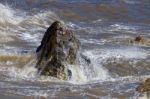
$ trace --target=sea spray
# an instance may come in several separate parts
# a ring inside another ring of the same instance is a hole
[[[7,5],[4,5],[0,3],[0,9],[2,9],[0,12],[0,27],[3,26],[3,27],[6,26],[6,27],[10,25],[8,24],[15,24],[15,25],[19,23],[22,19],[21,17],[14,15],[18,12],[14,12],[16,11],[14,10]]]

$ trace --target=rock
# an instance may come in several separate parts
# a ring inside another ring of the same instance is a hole
[[[129,41],[130,44],[138,45],[143,46],[150,46],[150,42],[149,38],[144,37],[139,35],[139,36],[136,37],[130,40]]]
[[[143,37],[141,36],[137,36],[134,41],[135,41],[139,42],[143,40]]]
[[[147,37],[146,37],[139,35],[140,36],[130,37],[132,36],[119,37],[115,38],[111,38],[107,40],[107,43],[116,44],[125,45],[136,46],[140,46],[149,47],[150,45],[150,39]]]
[[[140,36],[135,37],[135,39],[131,42],[138,44],[145,45],[149,45],[150,41],[148,38],[143,37],[139,35]]]
[[[150,92],[150,78],[149,78],[144,81],[146,82],[141,83],[137,88],[136,90],[140,92]]]
[[[36,51],[37,55],[37,63],[36,68],[38,68],[40,74],[42,75],[51,76],[61,79],[65,80],[66,79],[72,75],[71,71],[67,69],[66,64],[70,64],[73,65],[77,63],[78,62],[77,57],[77,55],[80,44],[79,40],[77,39],[72,31],[68,29],[67,28],[64,24],[58,21],[55,21],[47,30],[44,35],[43,40],[42,38],[41,44],[37,49]]]

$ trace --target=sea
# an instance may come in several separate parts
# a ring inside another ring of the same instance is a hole
[[[150,92],[141,93],[136,90],[137,88],[145,79],[150,78],[150,0],[0,0],[0,71],[0,99],[150,99]],[[48,27],[56,20],[63,22],[67,27],[73,31],[81,43],[80,52],[90,60],[91,64],[87,66],[79,56],[80,64],[76,65],[70,65],[66,66],[72,71],[72,77],[68,80],[61,80],[53,77],[43,76],[39,75],[37,69],[35,68],[36,62],[36,48],[39,46],[43,36]],[[140,42],[135,42],[136,36],[140,36],[146,40]]]

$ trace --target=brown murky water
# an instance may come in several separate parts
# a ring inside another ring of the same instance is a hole
[[[140,93],[135,90],[140,83],[140,82],[150,77],[150,39],[150,19],[149,21],[150,13],[150,1],[148,0],[84,0],[20,0],[0,0],[0,7],[1,9],[0,14],[0,97],[3,99],[68,99],[76,98],[81,99],[144,99],[150,99],[150,93]],[[81,42],[81,53],[91,61],[91,65],[87,66],[81,59],[81,64],[77,66],[69,66],[73,74],[72,78],[67,81],[62,81],[52,77],[47,77],[38,75],[37,71],[34,67],[36,62],[35,48],[39,45],[43,35],[49,25],[56,20],[63,21],[66,25],[74,31]],[[144,39],[144,41],[140,42],[133,41],[137,35],[141,35]]]

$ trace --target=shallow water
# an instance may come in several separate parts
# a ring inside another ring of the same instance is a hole
[[[149,93],[137,93],[136,88],[140,82],[150,77],[150,68],[149,64],[150,56],[150,46],[149,42],[143,44],[137,43],[130,43],[136,36],[141,35],[149,40],[150,38],[150,19],[149,21],[150,13],[150,0],[77,0],[8,0],[0,0],[0,7],[1,9],[0,14],[0,96],[4,99],[52,99],[50,98],[59,99],[57,98],[64,99],[77,98],[82,99],[86,98],[89,99],[93,99],[97,98],[104,99],[150,99]],[[62,81],[52,77],[39,76],[36,69],[34,68],[36,60],[35,50],[40,43],[44,33],[51,23],[56,20],[59,20],[67,24],[67,26],[73,30],[81,43],[81,53],[91,60],[92,65],[87,65],[80,59],[81,64],[77,66],[68,66],[73,73],[73,77],[67,81]]]

